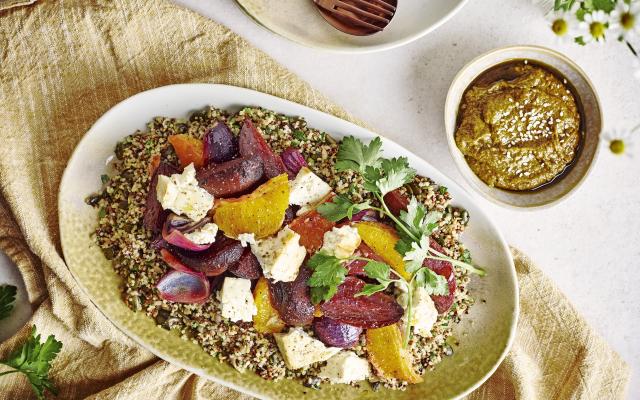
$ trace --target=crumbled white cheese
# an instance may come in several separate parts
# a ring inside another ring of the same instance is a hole
[[[325,232],[323,239],[323,246],[321,249],[338,258],[347,258],[351,256],[361,243],[361,239],[356,228],[347,225],[340,227],[334,227],[331,231]]]
[[[306,247],[299,245],[300,235],[295,232],[288,227],[284,227],[277,235],[277,236],[257,241],[257,243],[251,245],[251,250],[258,260],[263,270],[264,276],[275,281],[290,282],[295,280],[306,255]]]
[[[359,357],[352,351],[343,351],[329,358],[326,365],[320,370],[319,377],[324,379],[328,379],[331,383],[340,384],[348,384],[357,381],[361,381],[367,379],[370,374],[370,368],[369,363],[366,359]]]
[[[174,174],[170,177],[159,174],[156,190],[157,199],[165,210],[170,210],[177,214],[186,216],[195,221],[204,218],[213,205],[214,197],[205,190],[199,187],[196,178],[196,173],[193,162],[183,169],[185,170],[180,174]]]
[[[257,314],[257,310],[251,290],[251,281],[247,279],[226,277],[223,283],[219,296],[221,311],[222,316],[234,322],[241,321],[252,322],[253,316]]]
[[[423,337],[430,337],[432,328],[436,321],[438,316],[438,312],[433,301],[424,287],[415,287],[414,289],[412,301],[412,319],[411,323],[414,328],[414,333]],[[407,293],[403,293],[398,296],[398,301],[406,310],[408,294]],[[407,323],[407,311],[403,317],[403,324]]]
[[[239,240],[242,246],[242,247],[246,247],[249,245],[254,245],[257,243],[255,238],[255,234],[253,233],[242,233],[237,236],[237,240]]]
[[[210,244],[215,242],[216,237],[218,230],[218,226],[214,223],[207,223],[199,229],[195,231],[183,235],[188,239],[194,243],[202,245]]]
[[[280,333],[274,334],[277,345],[284,359],[286,366],[291,369],[299,369],[315,363],[327,360],[335,354],[341,351],[341,348],[327,347],[320,341],[313,338],[301,328],[297,327],[289,330],[286,334]]]
[[[297,214],[297,215],[301,215],[308,211],[316,204],[326,197],[331,191],[331,187],[319,177],[306,167],[302,167],[294,180],[289,182],[290,189],[289,204],[297,205],[301,207]]]

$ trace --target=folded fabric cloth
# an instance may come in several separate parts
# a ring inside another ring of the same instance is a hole
[[[7,9],[24,5],[28,5],[33,3],[37,0],[0,0],[0,11]]]
[[[0,11],[0,185],[0,248],[16,262],[24,278],[29,298],[35,311],[32,321],[43,335],[53,334],[65,344],[49,375],[60,391],[58,398],[131,399],[155,398],[172,399],[235,399],[248,397],[161,361],[116,329],[92,304],[76,284],[61,256],[57,219],[57,193],[61,176],[72,150],[94,121],[113,105],[139,91],[179,82],[217,82],[250,88],[288,99],[352,121],[351,117],[277,63],[226,28],[178,6],[160,0],[110,1],[42,1],[30,6]],[[629,374],[627,365],[587,325],[555,287],[527,257],[513,249],[521,292],[521,314],[514,348],[492,378],[470,396],[474,399],[622,399]],[[34,398],[27,381],[17,374],[0,377],[0,397],[10,399]],[[24,341],[29,331],[29,325],[0,346],[0,358]]]

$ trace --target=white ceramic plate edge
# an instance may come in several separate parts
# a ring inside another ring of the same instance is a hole
[[[217,84],[195,83],[191,84],[177,84],[160,87],[141,92],[120,102],[110,109],[97,120],[78,143],[71,156],[61,180],[58,196],[58,212],[62,209],[66,197],[62,190],[70,179],[69,166],[77,162],[81,157],[81,153],[90,141],[90,133],[98,126],[104,123],[120,110],[128,107],[148,97],[160,97],[164,93],[194,90],[227,91],[234,92],[241,98],[248,98],[242,105],[261,105],[267,108],[266,103],[279,105],[275,111],[289,115],[300,115],[308,121],[310,126],[323,130],[319,125],[341,125],[349,128],[348,133],[358,137],[372,138],[378,135],[366,129],[328,114],[281,98],[244,88]],[[435,181],[446,184],[454,199],[462,197],[474,205],[485,218],[488,225],[495,233],[497,241],[505,252],[510,270],[515,299],[512,322],[507,344],[493,366],[482,378],[454,398],[461,399],[476,389],[492,375],[501,363],[513,344],[519,315],[519,291],[514,263],[508,246],[501,232],[468,192],[429,163],[388,139],[381,137],[386,155],[404,155],[421,163],[419,170],[429,169],[428,176]],[[142,347],[161,358],[184,369],[223,385],[258,398],[267,398],[260,394],[229,382],[206,374],[201,370],[182,363],[158,349],[148,345],[137,335],[127,329],[116,324],[94,303],[100,312],[118,329],[136,341]],[[65,240],[64,231],[61,226],[61,246],[66,261]],[[91,300],[89,293],[82,283],[72,274],[81,289]],[[132,132],[123,132],[126,136]],[[316,121],[326,121],[321,123]]]

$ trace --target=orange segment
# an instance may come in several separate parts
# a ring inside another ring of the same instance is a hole
[[[415,372],[412,365],[412,359],[411,355],[403,346],[402,334],[397,324],[381,327],[383,328],[368,329],[366,332],[366,339],[368,356],[370,361],[380,375],[386,378],[394,378],[414,384],[419,383],[423,381],[422,377]]]
[[[395,250],[395,246],[399,239],[397,232],[391,227],[385,224],[378,222],[372,222],[367,221],[354,224],[361,238],[383,261],[387,263],[399,274],[408,281],[411,279],[411,274],[405,270],[405,263],[401,254]]]
[[[213,219],[218,226],[227,236],[235,238],[242,233],[254,233],[256,238],[260,239],[273,235],[279,231],[284,219],[289,200],[289,192],[288,175],[284,173],[271,179],[251,193],[235,199],[221,199],[216,201]]]
[[[261,333],[278,333],[285,329],[286,324],[281,319],[277,311],[271,304],[269,288],[267,278],[261,277],[256,284],[253,294],[254,296],[254,301],[257,309],[257,313],[253,318],[254,328]]]
[[[196,168],[204,166],[204,146],[202,141],[194,137],[184,134],[170,135],[168,140],[173,147],[179,159],[180,163],[183,168],[187,166],[192,162]]]

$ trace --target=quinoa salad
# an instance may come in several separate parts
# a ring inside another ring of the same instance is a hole
[[[122,298],[129,308],[153,318],[157,325],[201,346],[207,353],[245,373],[255,373],[267,380],[294,379],[315,390],[332,383],[402,390],[422,381],[422,376],[455,351],[458,341],[451,333],[474,302],[467,288],[471,279],[483,274],[459,239],[469,220],[467,211],[451,206],[447,188],[415,173],[405,158],[384,158],[380,138],[367,142],[349,136],[338,142],[327,133],[309,127],[304,119],[282,115],[262,108],[247,107],[234,114],[210,106],[183,119],[156,117],[147,128],[124,138],[115,149],[116,158],[108,175],[102,175],[103,189],[86,200],[99,211],[95,239],[122,279]]]

